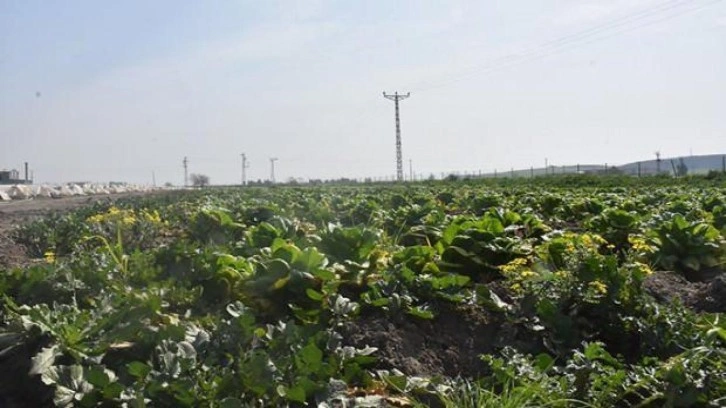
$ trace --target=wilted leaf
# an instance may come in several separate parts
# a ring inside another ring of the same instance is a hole
[[[32,365],[28,375],[35,375],[44,373],[52,366],[55,361],[56,357],[61,355],[58,344],[53,346],[44,348],[34,356],[31,360]]]

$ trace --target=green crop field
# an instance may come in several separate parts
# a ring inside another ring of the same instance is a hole
[[[726,406],[726,279],[723,268],[726,252],[726,190],[706,183],[578,187],[544,183],[480,184],[462,181],[404,186],[314,187],[212,189],[119,200],[116,204],[97,204],[22,225],[12,235],[28,254],[27,262],[0,270],[0,406],[117,407],[369,406],[518,407],[711,407]]]

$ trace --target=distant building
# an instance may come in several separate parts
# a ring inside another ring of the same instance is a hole
[[[0,170],[0,185],[17,184],[32,184],[32,180],[28,179],[28,174],[27,163],[26,166],[26,172],[25,177],[21,179],[20,172],[14,169],[10,170]]]

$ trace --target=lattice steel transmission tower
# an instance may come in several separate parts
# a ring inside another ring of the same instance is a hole
[[[184,174],[184,187],[187,187],[188,185],[188,158],[185,156],[183,160]]]
[[[273,185],[275,182],[275,162],[279,159],[275,157],[269,159],[271,164],[271,167],[270,180]]]
[[[383,95],[386,99],[393,100],[395,105],[395,113],[396,135],[396,148],[397,170],[397,182],[403,182],[402,148],[401,137],[400,120],[399,105],[399,101],[408,98],[410,95],[410,93],[399,95],[397,91],[393,94],[387,94],[383,91]]]
[[[241,168],[241,185],[244,186],[247,184],[246,181],[246,169],[249,168],[249,164],[245,153],[242,153],[241,156],[242,161]]]
[[[662,160],[661,157],[661,153],[660,151],[656,151],[655,153],[656,157],[656,167],[657,165],[656,173],[659,174],[660,174],[661,170],[661,164]]]

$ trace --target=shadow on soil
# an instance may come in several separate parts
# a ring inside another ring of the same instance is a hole
[[[524,352],[533,352],[541,347],[518,328],[506,321],[503,315],[490,312],[478,306],[468,305],[457,305],[441,302],[434,307],[436,314],[435,319],[427,320],[404,315],[388,315],[376,310],[370,310],[345,327],[342,334],[348,344],[358,347],[370,346],[378,348],[377,355],[379,359],[378,367],[382,369],[397,368],[405,374],[431,376],[437,375],[475,377],[485,374],[487,366],[477,357],[481,354],[493,353],[505,346],[513,346]]]

